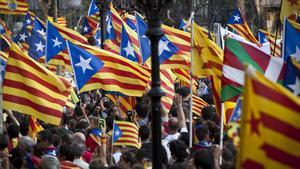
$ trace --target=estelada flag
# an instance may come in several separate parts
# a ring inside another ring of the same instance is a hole
[[[262,74],[250,67],[248,67],[246,71],[245,84],[243,98],[241,125],[241,135],[240,150],[237,163],[237,168],[250,169],[270,169],[299,168],[300,152],[300,101],[299,97],[295,96],[284,87],[269,80]]]

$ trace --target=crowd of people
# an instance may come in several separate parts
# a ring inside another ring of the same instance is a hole
[[[34,135],[30,131],[30,127],[31,123],[28,115],[8,110],[3,111],[7,116],[4,123],[4,129],[3,134],[0,134],[0,156],[2,168],[7,169],[35,168],[46,169],[71,168],[94,169],[146,169],[152,167],[152,157],[151,108],[149,97],[145,95],[143,98],[137,98],[137,102],[132,111],[125,113],[120,112],[118,105],[114,105],[111,100],[107,97],[104,91],[98,90],[87,92],[79,94],[80,99],[75,108],[66,108],[60,126],[55,126],[47,124],[42,121],[38,121],[44,129]],[[220,123],[214,107],[210,87],[210,81],[206,79],[199,83],[199,87],[196,93],[205,101],[210,105],[203,108],[200,117],[194,117],[193,122],[193,145],[191,149],[189,146],[189,133],[190,89],[186,87],[177,88],[172,107],[170,112],[161,112],[162,126],[162,147],[158,151],[162,158],[163,168],[170,169],[202,169],[235,168],[235,164],[236,148],[226,136],[224,138],[224,146],[222,151],[219,146],[220,138]],[[138,131],[141,147],[139,148],[127,146],[112,146],[112,136],[114,120],[129,121],[135,123],[139,129]],[[100,144],[92,137],[91,132],[94,128],[98,128],[101,133]],[[222,164],[220,161],[222,155]]]

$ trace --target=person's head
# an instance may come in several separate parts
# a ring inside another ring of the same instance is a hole
[[[85,144],[86,140],[86,138],[84,134],[80,132],[77,132],[73,134],[72,138],[72,142],[74,143]]]
[[[82,113],[84,113],[80,105],[76,105],[75,109],[74,110],[74,114],[76,119],[81,119],[79,118],[83,117],[84,114]]]
[[[85,150],[85,145],[83,144],[76,143],[72,143],[71,146],[73,150],[74,158],[77,159],[75,158],[80,158],[83,154]]]
[[[53,133],[49,130],[45,129],[47,130],[43,130],[39,132],[37,136],[37,140],[39,147],[43,150],[47,149],[49,146],[53,145],[54,139]]]
[[[100,158],[96,158],[92,160],[89,165],[89,169],[106,169],[106,168]]]
[[[193,156],[193,160],[194,164],[197,169],[213,169],[214,167],[214,157],[212,152],[207,149],[204,149],[196,151],[194,155]]]
[[[213,120],[215,112],[215,108],[211,105],[207,106],[205,106],[202,110],[201,112],[203,119],[207,121],[209,120]]]
[[[50,155],[43,155],[40,161],[38,167],[39,165],[39,169],[60,169],[60,163],[58,159],[54,156]]]
[[[149,126],[145,125],[144,125],[140,127],[139,130],[139,135],[141,139],[141,141],[147,141],[150,137],[150,130]]]
[[[100,124],[99,117],[92,116],[90,119],[90,128],[98,128]]]
[[[2,151],[7,148],[8,144],[9,141],[7,136],[3,134],[0,134],[0,151]]]
[[[9,157],[9,160],[12,165],[13,163],[13,167],[17,169],[20,169],[22,166],[23,164],[24,166],[23,159],[25,157],[26,153],[24,149],[19,148],[15,148],[10,151],[11,157]]]
[[[185,145],[187,147],[189,147],[189,133],[187,132],[181,132],[178,138],[178,140],[182,141]]]
[[[108,116],[105,120],[106,122],[106,126],[108,129],[109,130],[113,129],[113,125],[114,119],[112,116]]]
[[[181,95],[183,100],[187,100],[185,99],[189,98],[190,94],[190,88],[186,87],[182,87],[178,89],[177,88],[176,93],[177,93]]]
[[[183,161],[187,158],[188,154],[186,151],[186,147],[184,143],[178,140],[174,140],[170,142],[169,143],[169,147],[171,152],[172,158],[178,161]]]
[[[75,128],[78,129],[83,129],[84,130],[88,128],[89,126],[90,125],[86,119],[83,119],[79,120]]]
[[[148,105],[144,104],[141,102],[140,102],[136,105],[135,109],[137,113],[137,117],[143,119],[147,117],[149,109]]]
[[[120,119],[121,114],[120,114],[118,106],[115,105],[111,107],[110,112],[109,112],[112,117],[114,117],[114,119]]]
[[[19,134],[20,129],[18,125],[14,123],[12,123],[8,125],[7,128],[7,132],[10,139],[17,138]]]
[[[169,133],[172,134],[174,134],[178,132],[179,128],[179,122],[177,118],[173,117],[169,119],[168,124]]]
[[[207,103],[211,105],[215,103],[214,102],[212,94],[205,94],[200,97]]]
[[[73,119],[70,119],[67,123],[68,130],[73,131],[75,130],[76,126],[76,120],[72,118]]]
[[[127,151],[123,153],[122,154],[120,158],[120,162],[119,160],[118,164],[122,169],[131,169],[131,168],[133,165],[134,164],[137,162],[135,154],[131,152]]]
[[[20,124],[21,128],[20,126],[20,132],[22,136],[26,136],[28,134],[29,130],[29,122],[25,120],[23,121],[21,121]]]
[[[58,157],[60,161],[65,161],[63,160],[72,161],[74,160],[74,153],[72,148],[71,145],[69,145],[63,144],[65,145],[61,145],[58,153]]]
[[[202,140],[207,141],[209,138],[209,130],[207,126],[202,125],[196,128],[196,136],[199,141],[204,141]]]
[[[62,135],[61,138],[61,145],[66,144],[71,145],[72,143],[72,135],[70,133],[66,133]]]
[[[17,147],[23,149],[28,153],[30,153],[32,151],[34,143],[32,139],[28,136],[22,136],[22,137],[18,143]]]

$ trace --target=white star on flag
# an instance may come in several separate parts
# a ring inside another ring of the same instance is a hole
[[[45,50],[43,48],[46,46],[42,44],[42,41],[40,41],[40,42],[35,44],[36,48],[37,46],[36,52],[40,51],[42,52]]]
[[[93,69],[90,65],[90,63],[92,59],[93,58],[89,58],[85,60],[80,54],[80,63],[79,61],[76,65],[75,63],[75,66],[78,66],[82,68],[83,74],[85,73],[86,69],[93,70]]]
[[[84,32],[88,32],[89,28],[90,27],[85,26],[84,28]]]
[[[57,36],[55,39],[52,39],[53,43],[54,43],[53,48],[57,46],[60,48],[60,45],[63,43],[59,41]]]
[[[39,32],[41,35],[46,36],[46,31],[45,33],[44,29],[39,30],[36,32]]]
[[[168,46],[168,41],[160,40],[159,43],[159,57],[164,51],[168,51],[171,52]]]
[[[296,46],[296,52],[293,54],[291,54],[291,57],[295,58],[298,63],[300,63],[300,48],[299,50],[298,46]]]
[[[101,44],[101,39],[99,38],[97,39],[96,40],[99,45]]]
[[[240,18],[239,15],[235,15],[237,16],[234,16],[234,21],[239,22]]]
[[[293,94],[297,96],[300,94],[300,81],[298,77],[296,77],[296,79],[295,84],[288,85],[289,88],[293,90]]]
[[[27,37],[25,33],[21,34],[20,35],[20,40],[24,41],[25,43],[25,40],[28,36]]]
[[[265,36],[264,41],[265,43],[269,41],[268,40]]]
[[[115,133],[115,136],[119,136],[120,135],[120,131],[118,129]]]
[[[108,23],[107,28],[107,32],[110,33],[112,27],[110,23]]]
[[[26,21],[27,24],[30,24],[31,22],[32,21],[28,18]]]
[[[126,56],[132,55],[130,56],[136,56],[134,54],[134,50],[132,46],[128,40],[127,47],[123,49],[126,51]]]
[[[4,72],[5,70],[5,66],[3,65],[1,65],[1,69],[0,73]]]

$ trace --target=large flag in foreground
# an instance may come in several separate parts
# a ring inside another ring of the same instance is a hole
[[[0,0],[0,14],[4,14],[17,15],[25,15],[28,10],[29,4],[28,5],[28,0]]]
[[[248,69],[246,74],[245,87],[245,91],[243,97],[243,110],[241,122],[241,133],[240,152],[238,156],[238,168],[249,169],[272,169],[299,168],[300,152],[300,99],[283,87],[267,79],[260,73],[254,70]]]
[[[264,73],[266,77],[267,77],[273,81],[277,81],[278,79],[283,78],[283,59],[269,55],[252,46],[242,42],[230,38],[226,40],[225,45],[222,81],[222,93],[221,95],[222,101],[231,100],[235,101],[243,89],[244,83],[244,68],[245,64],[251,65],[257,69],[260,73]]]
[[[64,79],[59,77],[35,61],[27,55],[22,52],[16,44],[11,44],[11,48],[10,50],[9,57],[6,68],[5,76],[3,84],[3,108],[14,110],[23,113],[31,115],[41,120],[59,126],[63,112],[63,109],[70,94],[71,86],[69,82]]]
[[[114,121],[113,130],[112,141],[113,145],[127,146],[131,146],[139,148],[141,146],[139,142],[138,130],[139,130],[137,126],[133,123],[124,121]]]

